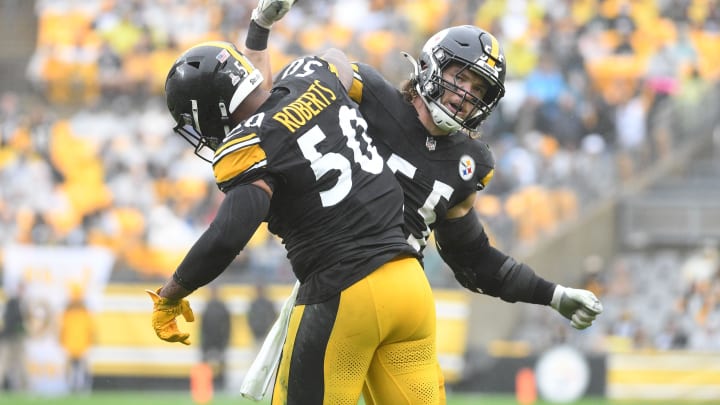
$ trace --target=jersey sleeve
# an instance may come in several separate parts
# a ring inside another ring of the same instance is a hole
[[[367,102],[371,103],[383,100],[393,100],[396,95],[397,91],[393,85],[389,82],[375,69],[371,66],[363,63],[353,62],[351,65],[353,72],[353,81],[349,93],[352,100],[359,104]]]
[[[491,150],[487,144],[483,143],[479,147],[477,167],[478,171],[477,176],[478,181],[476,186],[477,190],[483,190],[488,186],[494,176],[495,160]]]
[[[247,133],[247,131],[240,129],[239,133],[231,134],[230,138],[219,147],[216,152],[213,161],[213,170],[217,185],[223,191],[225,191],[234,185],[238,184],[251,182],[261,177],[265,174],[267,165],[267,155],[265,151],[261,146],[259,135],[255,132]]]
[[[353,72],[353,81],[348,93],[351,99],[357,103],[360,104],[362,101],[363,83],[363,79],[360,73],[360,68],[358,63],[352,63],[351,65]]]

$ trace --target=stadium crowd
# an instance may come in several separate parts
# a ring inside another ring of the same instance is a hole
[[[330,46],[343,48],[352,58],[374,64],[396,84],[408,77],[410,66],[400,57],[400,50],[414,53],[429,35],[449,25],[476,24],[498,36],[508,60],[507,92],[498,109],[484,125],[484,136],[497,158],[496,175],[488,188],[482,191],[476,207],[496,244],[508,250],[538,241],[616,190],[689,139],[678,137],[669,116],[670,107],[693,108],[701,105],[705,93],[716,87],[720,76],[720,2],[713,0],[556,0],[420,1],[398,0],[300,1],[273,30],[270,48],[275,69],[294,57]],[[199,41],[221,39],[240,43],[256,0],[136,0],[37,0],[38,31],[37,46],[27,72],[35,97],[6,93],[0,95],[0,244],[96,245],[110,247],[118,257],[114,280],[158,280],[170,273],[210,219],[221,198],[208,167],[172,133],[173,122],[163,103],[162,92],[166,71],[181,49]],[[280,242],[263,230],[257,234],[234,264],[231,274],[239,280],[292,281]],[[433,285],[455,286],[451,272],[445,270],[433,248],[426,249],[426,266]],[[675,341],[659,333],[647,341],[663,348]],[[688,307],[700,300],[688,294]],[[636,334],[627,328],[612,334]]]

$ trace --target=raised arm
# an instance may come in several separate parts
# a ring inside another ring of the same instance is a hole
[[[270,31],[273,24],[281,19],[297,0],[259,0],[257,6],[252,12],[251,21],[248,29],[243,52],[253,64],[262,73],[264,80],[261,86],[268,90],[272,88],[273,80],[269,54],[267,50],[267,45]]]

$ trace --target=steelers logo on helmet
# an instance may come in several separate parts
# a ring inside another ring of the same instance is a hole
[[[464,155],[460,158],[458,167],[460,176],[463,180],[467,181],[472,179],[476,168],[476,164],[474,160],[470,155]]]

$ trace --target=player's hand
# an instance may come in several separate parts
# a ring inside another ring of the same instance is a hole
[[[577,329],[584,329],[591,326],[596,316],[603,312],[603,306],[596,296],[592,292],[587,290],[570,288],[557,285],[551,301],[551,307],[553,308],[566,318],[570,320],[571,326]]]
[[[156,291],[146,290],[154,302],[152,317],[152,325],[155,332],[160,339],[170,342],[179,342],[186,345],[190,345],[189,333],[180,332],[177,325],[176,317],[182,315],[187,322],[194,322],[194,315],[189,303],[186,299],[174,300],[162,297],[158,295],[159,289]]]
[[[283,18],[283,17],[289,10],[295,2],[297,0],[258,0],[258,3],[256,7],[252,12],[252,20],[262,27],[268,29],[276,22]]]

